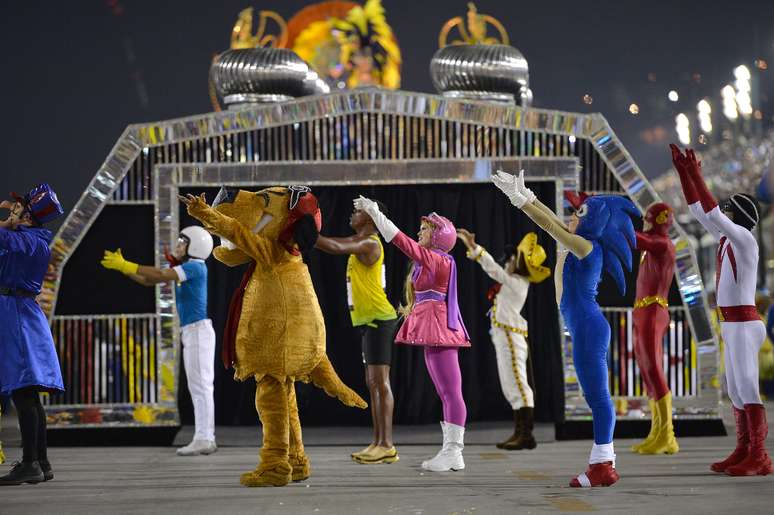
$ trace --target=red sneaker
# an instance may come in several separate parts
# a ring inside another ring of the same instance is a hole
[[[620,477],[613,465],[613,463],[609,461],[604,463],[590,464],[586,472],[581,474],[570,481],[570,486],[577,488],[585,487],[610,486],[616,483]]]
[[[766,450],[765,443],[768,432],[765,409],[763,405],[759,404],[745,404],[745,411],[747,418],[749,441],[749,451],[746,457],[737,464],[727,467],[725,471],[727,475],[738,476],[769,475],[772,471],[772,462]]]
[[[749,451],[749,446],[750,440],[748,428],[747,416],[745,410],[734,407],[734,412],[736,423],[737,444],[734,450],[725,460],[713,463],[710,467],[712,471],[721,473],[726,471],[728,467],[739,464],[745,459]]]

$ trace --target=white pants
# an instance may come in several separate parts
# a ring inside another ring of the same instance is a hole
[[[765,325],[760,321],[749,321],[747,322],[720,322],[721,332],[724,343],[725,374],[728,393],[735,408],[744,409],[745,404],[762,404],[759,389],[759,373],[758,354],[766,335]]]
[[[524,407],[534,407],[534,397],[533,392],[528,383],[527,374],[528,345],[523,335],[496,327],[492,327],[490,331],[492,342],[495,348],[498,371],[502,392],[514,411]]]
[[[210,320],[206,319],[181,327],[183,352],[183,360],[188,382],[188,386],[193,405],[195,421],[195,440],[215,440],[214,427],[215,412],[214,407],[214,388],[215,334]]]

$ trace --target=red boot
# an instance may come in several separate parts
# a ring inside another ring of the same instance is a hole
[[[733,452],[723,461],[713,463],[710,468],[715,472],[725,472],[728,467],[738,464],[745,459],[749,451],[749,442],[750,442],[748,429],[747,416],[745,410],[734,407],[734,412],[736,423],[737,445]]]
[[[570,486],[578,488],[583,487],[611,486],[619,480],[619,475],[614,467],[613,462],[609,461],[602,463],[590,464],[585,473],[581,474],[570,481]]]
[[[745,404],[745,412],[747,417],[749,440],[749,451],[745,459],[735,465],[726,468],[726,474],[734,476],[769,475],[772,471],[772,462],[766,450],[765,443],[768,432],[765,409],[762,404]]]

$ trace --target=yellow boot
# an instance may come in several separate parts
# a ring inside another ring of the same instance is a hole
[[[298,414],[296,397],[294,384],[291,381],[288,386],[289,431],[289,463],[292,469],[292,474],[291,478],[293,482],[303,481],[309,478],[311,474],[311,469],[310,462],[305,453],[302,437],[302,431],[300,421]]]
[[[264,376],[256,386],[256,407],[263,426],[263,445],[260,452],[261,463],[254,470],[245,473],[240,476],[240,483],[245,486],[252,487],[285,486],[292,480],[292,468],[289,459],[290,426],[289,422],[288,387],[294,387],[291,381],[277,379],[271,376]]]
[[[649,403],[651,416],[651,426],[650,431],[646,438],[641,442],[632,446],[631,449],[635,452],[639,452],[639,449],[645,446],[649,446],[653,441],[656,437],[658,425],[658,413],[656,409],[656,405],[655,400],[649,399]]]
[[[672,398],[671,393],[668,393],[656,402],[656,411],[659,417],[656,438],[648,445],[644,445],[637,451],[641,454],[676,454],[679,450],[679,446],[675,437],[672,420]]]

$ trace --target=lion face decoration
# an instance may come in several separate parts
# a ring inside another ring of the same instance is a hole
[[[272,187],[253,192],[223,186],[212,204],[215,210],[236,220],[255,234],[259,234],[269,240],[279,242],[289,252],[295,255],[299,254],[293,238],[296,223],[307,214],[313,218],[318,231],[321,229],[321,214],[317,200],[308,187],[295,185],[287,187]],[[222,239],[221,245],[230,251],[235,248],[229,240]]]

